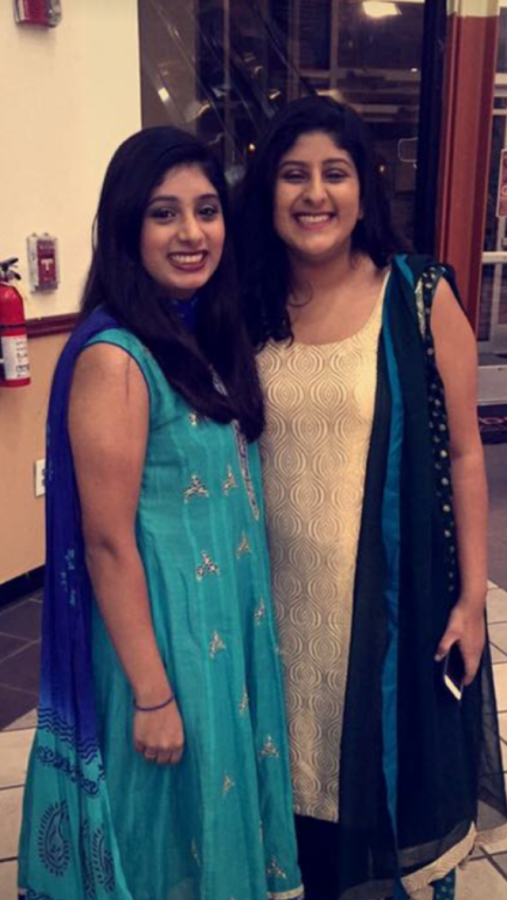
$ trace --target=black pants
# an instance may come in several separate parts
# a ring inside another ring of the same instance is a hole
[[[295,821],[300,865],[303,883],[305,888],[305,900],[338,900],[338,885],[337,824],[303,816],[296,816]]]

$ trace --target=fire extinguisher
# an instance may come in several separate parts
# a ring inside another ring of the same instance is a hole
[[[12,267],[17,263],[17,258],[10,258],[0,263],[0,387],[18,387],[29,385],[31,381],[28,353],[27,333],[22,296],[12,283],[21,277]]]

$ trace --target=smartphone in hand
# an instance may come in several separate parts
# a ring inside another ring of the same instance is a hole
[[[442,662],[442,677],[444,685],[454,698],[459,701],[462,699],[464,687],[465,671],[464,661],[459,646],[455,642]]]

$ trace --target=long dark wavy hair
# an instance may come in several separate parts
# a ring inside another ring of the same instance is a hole
[[[278,167],[281,159],[303,133],[323,132],[329,135],[340,148],[348,152],[354,161],[359,177],[363,218],[357,223],[352,235],[352,251],[367,254],[379,268],[386,266],[394,253],[404,248],[392,224],[389,206],[375,162],[372,136],[367,125],[351,107],[326,97],[312,96],[293,101],[275,116],[259,145],[236,197],[238,225],[237,237],[240,266],[242,301],[251,338],[258,348],[270,339],[282,340],[293,336],[287,309],[287,300],[291,290],[290,268],[287,248],[274,229],[274,194]]]
[[[128,138],[115,153],[106,172],[95,223],[93,257],[82,300],[82,316],[86,317],[98,307],[103,307],[113,315],[121,325],[133,332],[153,354],[169,383],[196,411],[219,423],[227,423],[237,418],[248,441],[260,436],[264,422],[262,397],[250,342],[240,311],[234,255],[231,243],[230,207],[227,187],[222,169],[209,149],[191,135],[175,128],[162,126],[145,129]],[[144,214],[152,191],[172,167],[197,164],[218,193],[225,221],[226,236],[222,258],[210,281],[200,290],[195,333],[191,334],[183,324],[173,304],[162,301],[160,288],[145,270],[140,256],[140,240]]]

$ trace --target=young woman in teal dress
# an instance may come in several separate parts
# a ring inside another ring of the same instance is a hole
[[[266,426],[261,441],[269,543],[272,557],[274,596],[285,668],[294,795],[301,866],[307,900],[372,900],[385,897],[448,900],[454,895],[454,869],[478,843],[505,833],[507,814],[489,650],[485,638],[486,556],[486,482],[476,409],[476,349],[474,336],[456,298],[452,271],[430,259],[402,253],[392,226],[368,128],[352,108],[324,97],[306,97],[290,104],[275,117],[251,161],[242,198],[240,236],[244,303],[265,396]],[[464,692],[461,702],[447,689],[441,664],[451,649],[463,666]]]
[[[98,210],[94,256],[84,294],[82,320],[63,353],[54,378],[48,424],[47,564],[39,718],[25,791],[19,872],[20,895],[31,900],[289,900],[302,894],[296,859],[281,680],[271,602],[257,441],[263,425],[263,405],[252,356],[237,312],[233,266],[227,233],[227,193],[223,175],[210,152],[191,136],[171,128],[153,128],[132,136],[118,149],[108,168]]]

